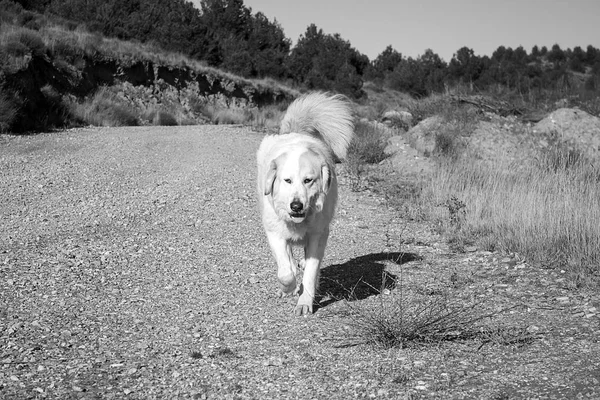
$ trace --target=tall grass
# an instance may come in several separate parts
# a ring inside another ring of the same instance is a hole
[[[92,96],[81,103],[73,103],[71,106],[71,111],[76,118],[88,124],[99,126],[134,126],[139,125],[139,120],[136,113],[125,101],[121,99],[107,88],[101,88]]]
[[[440,165],[425,191],[435,205],[442,206],[434,209],[433,213],[439,221],[450,221],[448,199],[453,198],[465,204],[464,221],[461,225],[462,234],[488,249],[499,249],[520,254],[530,261],[543,266],[561,268],[569,271],[579,286],[589,277],[600,273],[600,170],[582,157],[559,146],[538,156],[536,161],[518,170],[503,169],[496,166],[484,166],[465,159]]]

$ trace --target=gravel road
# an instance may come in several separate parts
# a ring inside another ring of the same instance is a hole
[[[293,317],[295,299],[277,299],[275,268],[260,223],[255,200],[255,152],[263,135],[240,127],[192,126],[182,127],[90,128],[36,135],[0,138],[0,398],[344,398],[373,395],[394,398],[394,389],[381,386],[383,365],[390,360],[364,349],[335,347],[344,335],[344,302],[328,299],[311,318]],[[393,217],[375,196],[350,192],[342,176],[339,207],[327,251],[323,279],[330,281],[341,277],[345,266],[353,266],[360,259],[376,279],[383,266],[376,262],[389,247],[394,225]],[[359,279],[364,272],[356,271],[346,279]]]

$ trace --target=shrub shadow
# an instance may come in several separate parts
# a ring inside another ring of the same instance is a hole
[[[351,301],[364,299],[370,296],[378,294],[385,289],[392,289],[396,287],[397,276],[385,270],[385,263],[390,262],[398,265],[421,258],[417,254],[404,252],[393,252],[391,253],[374,253],[354,258],[342,264],[336,264],[326,267],[321,270],[320,286],[319,291],[321,297],[317,299],[318,309],[338,301],[345,300]]]

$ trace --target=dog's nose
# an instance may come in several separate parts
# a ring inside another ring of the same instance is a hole
[[[294,212],[298,212],[302,211],[303,207],[303,203],[298,200],[293,200],[291,204],[290,205],[291,210]]]

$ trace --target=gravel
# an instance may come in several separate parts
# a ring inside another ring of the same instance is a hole
[[[566,373],[562,366],[553,377],[546,365],[543,372],[563,388],[561,394],[589,393],[589,377],[598,372],[596,297],[581,300],[561,301],[558,309],[554,298],[568,296],[558,289],[545,299],[553,304],[553,318],[561,314],[574,328],[585,317],[585,331],[545,339],[520,356],[514,349],[477,351],[478,343],[420,350],[382,350],[363,346],[341,347],[349,333],[346,304],[333,295],[311,317],[293,317],[295,298],[277,299],[275,268],[255,209],[255,152],[263,135],[239,127],[189,126],[183,127],[89,128],[36,135],[0,137],[0,397],[10,399],[41,398],[80,399],[148,399],[187,398],[206,399],[325,398],[329,399],[418,397],[428,392],[436,398],[492,397],[522,386],[538,375],[527,368],[550,346],[562,346],[554,367],[575,358],[586,373]],[[349,287],[361,279],[376,286],[387,264],[386,255],[406,250],[416,253],[414,268],[424,274],[443,276],[457,260],[427,227],[401,220],[371,191],[351,193],[342,172],[339,212],[333,224],[322,277],[325,288],[335,292],[334,279]],[[553,321],[545,314],[525,315],[542,331]],[[475,252],[462,267],[476,271],[482,270]],[[486,260],[483,265],[501,273],[509,267]],[[360,292],[365,305],[379,300],[373,293]],[[582,316],[569,314],[569,306],[585,310]],[[496,370],[477,367],[495,360]],[[508,281],[501,293],[509,292],[515,281]],[[529,393],[543,393],[539,382]],[[517,374],[510,368],[524,366]],[[389,268],[399,275],[398,265]]]

